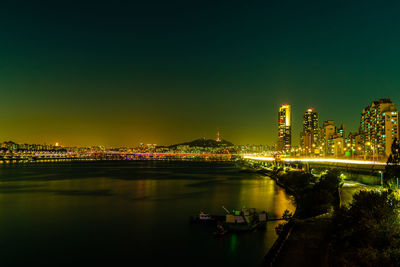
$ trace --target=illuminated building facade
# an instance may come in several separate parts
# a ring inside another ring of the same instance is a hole
[[[291,106],[287,104],[283,104],[279,109],[278,116],[278,135],[277,150],[281,151],[285,151],[289,152],[291,148]]]
[[[319,154],[319,120],[318,113],[312,108],[308,108],[305,112],[303,116],[303,130],[300,135],[300,143],[302,151],[302,154],[307,155],[316,153]]]
[[[356,133],[349,133],[349,134],[346,140],[345,154],[348,156],[354,157],[362,154],[362,149],[361,136],[358,132]]]
[[[374,101],[362,111],[360,123],[360,130],[362,150],[364,153],[365,157],[379,158],[380,157],[389,156],[394,138],[399,138],[399,128],[398,124],[399,116],[394,104],[390,99],[379,99],[378,101]]]
[[[332,153],[335,157],[339,157],[344,155],[345,143],[345,138],[341,137],[338,132],[336,136],[333,140],[333,143],[331,151]]]
[[[343,122],[340,127],[341,128],[339,128],[335,131],[338,133],[336,133],[338,137],[340,137],[345,138],[346,134],[346,126]]]
[[[334,137],[336,133],[336,128],[333,120],[327,120],[329,121],[324,121],[321,130],[321,146],[322,154],[323,156],[332,155],[334,154]]]

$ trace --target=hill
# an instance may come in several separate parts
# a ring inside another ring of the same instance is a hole
[[[227,147],[235,145],[230,142],[225,140],[221,140],[220,142],[215,141],[217,140],[210,139],[200,138],[202,139],[197,139],[192,141],[178,144],[175,144],[167,147],[173,148],[174,147],[180,146],[199,147]]]

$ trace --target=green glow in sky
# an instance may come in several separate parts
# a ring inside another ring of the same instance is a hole
[[[1,34],[0,39],[0,89],[2,100],[0,107],[0,141],[9,140],[32,143],[58,143],[66,145],[136,145],[141,142],[163,144],[177,143],[203,137],[214,138],[218,128],[223,139],[242,144],[260,143],[273,144],[277,135],[277,111],[280,103],[292,104],[293,140],[297,142],[304,111],[311,106],[320,114],[320,121],[332,119],[339,125],[343,122],[353,131],[357,130],[362,109],[372,101],[381,98],[391,98],[396,104],[400,103],[398,64],[400,60],[400,20],[398,3],[391,4],[368,1],[352,4],[347,1],[282,2],[254,1],[179,1],[171,3],[167,1],[115,2],[72,3],[44,2],[40,4],[27,1],[17,6],[3,5],[0,11]]]

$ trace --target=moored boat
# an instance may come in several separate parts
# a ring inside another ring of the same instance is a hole
[[[190,221],[193,223],[216,223],[218,218],[218,216],[213,216],[209,214],[202,212],[200,212],[198,216],[190,217]]]
[[[265,227],[267,220],[267,212],[259,212],[261,213],[256,212],[256,209],[252,208],[249,209],[244,206],[241,211],[235,211],[231,213],[226,214],[226,218],[225,223],[227,227],[230,231],[250,231],[259,228]]]

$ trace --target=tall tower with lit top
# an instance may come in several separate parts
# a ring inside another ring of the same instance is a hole
[[[279,107],[278,118],[278,135],[277,150],[282,151],[290,151],[291,147],[291,106],[287,104],[282,104],[280,108]]]
[[[306,155],[314,153],[317,148],[318,150],[319,136],[319,124],[318,113],[314,111],[314,108],[310,108],[305,111],[305,112],[303,116],[303,130],[300,135],[300,143],[302,150],[303,154],[307,154]],[[319,152],[319,150],[316,151]]]
[[[218,131],[217,130],[217,135],[216,142],[221,142],[220,136],[220,132]]]

